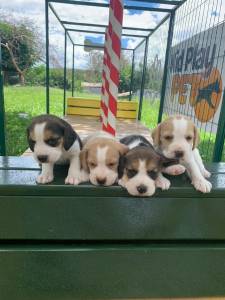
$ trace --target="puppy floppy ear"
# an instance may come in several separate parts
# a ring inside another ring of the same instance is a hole
[[[159,125],[152,131],[152,138],[155,146],[159,146],[160,142],[161,125],[162,124],[157,124]]]
[[[71,147],[75,140],[76,140],[77,136],[73,129],[70,125],[66,123],[65,125],[64,123],[64,135],[63,140],[64,138],[63,145],[64,149],[67,151]]]
[[[88,172],[89,172],[89,168],[87,162],[88,153],[88,149],[84,149],[80,152],[79,157],[80,155],[80,162],[81,168]]]
[[[172,165],[176,165],[179,164],[179,159],[175,158],[169,158],[165,157],[162,153],[157,152],[159,159],[159,163],[162,168],[164,168],[168,167]]]
[[[125,154],[129,151],[129,147],[119,142],[115,142],[116,144],[116,146],[120,154],[120,155],[124,155]]]
[[[194,133],[193,146],[192,150],[194,150],[198,145],[200,141],[200,136],[198,128],[197,129],[196,125],[194,125]]]
[[[122,157],[121,155],[119,159],[118,172],[118,177],[119,179],[123,177],[125,165],[126,163],[126,156],[122,155]]]

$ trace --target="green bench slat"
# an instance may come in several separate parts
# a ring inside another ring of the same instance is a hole
[[[72,197],[55,196],[53,197],[21,196],[0,196],[0,240],[14,240],[16,239],[43,240],[151,240],[225,240],[225,202],[224,198],[210,198],[198,199],[197,197],[169,198],[154,197],[150,199],[141,199],[125,197],[108,197],[76,196]]]
[[[0,288],[2,300],[28,300],[95,299],[141,299],[163,297],[194,297],[225,296],[224,280],[225,276],[225,246],[202,245],[155,245],[132,245],[78,246],[74,245],[66,246],[61,245],[45,246],[0,247]]]
[[[171,178],[172,186],[168,191],[157,191],[153,198],[137,198],[129,196],[127,192],[118,186],[108,187],[97,187],[89,185],[72,186],[64,185],[64,181],[67,171],[67,167],[57,167],[55,172],[56,178],[53,184],[47,185],[37,185],[35,179],[40,171],[36,163],[29,158],[14,158],[1,158],[2,164],[0,170],[0,240],[28,239],[37,240],[166,240],[199,239],[203,240],[212,239],[225,240],[225,181],[224,164],[212,164],[213,174],[211,180],[214,188],[210,194],[204,194],[195,191],[185,175]],[[23,162],[26,168],[22,170]]]

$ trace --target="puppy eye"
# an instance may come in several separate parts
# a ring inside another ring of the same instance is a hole
[[[173,135],[167,135],[163,138],[165,138],[165,140],[170,141],[173,139]]]
[[[130,178],[134,177],[137,173],[137,171],[132,169],[127,169],[127,174],[128,178]]]
[[[106,166],[111,167],[117,166],[116,165],[116,163],[110,163]]]
[[[157,177],[158,173],[156,171],[150,170],[152,171],[147,171],[148,176],[153,179],[155,180]]]
[[[188,141],[192,140],[192,136],[186,136],[186,140]]]
[[[89,167],[91,168],[95,168],[97,166],[96,163],[90,162],[89,163]]]
[[[50,146],[55,147],[59,144],[58,143],[59,138],[51,138],[45,141],[47,145],[48,144]]]

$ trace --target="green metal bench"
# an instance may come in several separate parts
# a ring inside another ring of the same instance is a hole
[[[62,168],[56,169],[56,181],[50,185],[36,186],[35,179],[39,171],[39,166],[29,157],[1,157],[0,162],[0,300],[51,300],[137,298],[217,296],[225,296],[225,164],[213,164],[208,167],[212,172],[213,191],[209,194],[202,194],[195,191],[188,181],[185,175],[172,179],[172,188],[165,192],[158,191],[152,198],[133,198],[118,186],[105,188],[82,185],[77,187],[62,185],[66,170]]]

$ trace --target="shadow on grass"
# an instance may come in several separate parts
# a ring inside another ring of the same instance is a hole
[[[27,139],[26,134],[26,128],[30,123],[33,115],[29,114],[23,115],[22,113],[18,112],[6,112],[5,116],[6,130],[6,151],[7,155],[21,155],[28,147]]]

